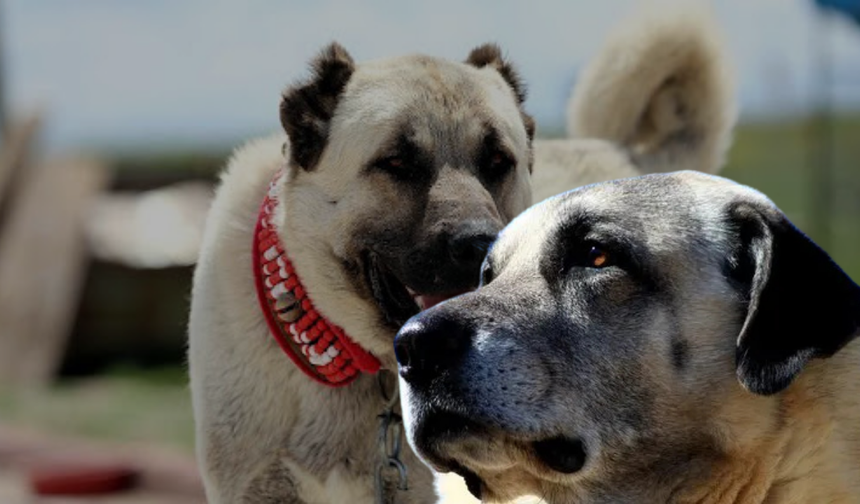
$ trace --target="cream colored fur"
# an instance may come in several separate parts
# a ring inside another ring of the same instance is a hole
[[[364,376],[345,389],[329,389],[312,382],[281,353],[269,334],[256,299],[250,266],[252,232],[261,200],[274,172],[287,169],[282,151],[287,137],[277,134],[240,147],[227,165],[209,218],[194,282],[189,332],[189,362],[197,435],[197,450],[209,500],[213,504],[245,502],[372,503],[372,461],[375,456],[376,416],[382,408],[374,377]],[[517,167],[516,181],[502,211],[510,219],[532,202],[584,184],[649,172],[687,167],[715,173],[720,167],[734,117],[724,60],[707,17],[674,17],[673,21],[651,18],[618,31],[586,71],[571,100],[572,139],[535,141],[531,190],[525,163]],[[396,196],[377,186],[355,184],[359,169],[396,124],[395,102],[411,90],[408,79],[419,75],[415,59],[403,58],[362,64],[350,83],[350,88],[331,125],[330,142],[316,171],[306,174],[290,172],[283,185],[278,217],[291,259],[320,311],[381,359],[385,368],[395,369],[390,330],[380,327],[374,302],[358,294],[341,273],[333,253],[348,253],[349,244],[343,238],[363,219],[372,219],[375,211],[396,211]],[[526,138],[516,130],[519,116],[502,79],[489,67],[470,73],[482,105],[493,112],[519,152],[526,150]],[[435,501],[431,474],[408,449],[404,459],[410,470],[410,491],[397,502],[420,503]],[[450,493],[448,502],[472,502],[458,481],[446,481],[441,487]],[[342,200],[348,211],[332,213],[325,201]],[[373,90],[381,75],[391,80],[393,88]],[[456,117],[439,119],[469,122],[470,109]],[[441,72],[454,71],[440,63]]]
[[[729,447],[729,455],[706,481],[693,481],[679,492],[675,502],[682,504],[792,504],[813,503],[860,504],[860,431],[857,427],[860,417],[860,344],[855,341],[828,360],[811,362],[793,385],[779,396],[766,399],[738,390],[726,395],[720,410],[715,412],[714,423],[719,430],[720,437]]]
[[[725,58],[721,38],[704,6],[677,6],[670,16],[665,9],[652,8],[641,12],[617,28],[594,63],[584,71],[578,86],[574,88],[568,108],[568,132],[577,137],[606,139],[628,146],[639,169],[647,173],[665,171],[669,164],[675,168],[714,172],[722,166],[736,116],[732,72]]]
[[[409,196],[400,193],[388,177],[360,175],[380,147],[406,120],[419,139],[432,140],[430,133],[440,122],[457,125],[465,138],[482,119],[478,112],[486,111],[520,160],[497,202],[497,210],[507,222],[529,205],[527,136],[510,90],[497,71],[418,56],[365,63],[355,72],[331,122],[328,144],[318,166],[311,170],[288,166],[282,151],[290,147],[284,134],[250,142],[232,157],[223,176],[207,224],[202,251],[195,274],[189,330],[189,360],[194,411],[197,428],[197,449],[208,497],[213,504],[244,502],[373,503],[373,479],[377,457],[377,417],[384,405],[374,376],[362,375],[345,389],[332,389],[313,382],[289,361],[271,337],[257,302],[251,266],[251,243],[259,206],[274,173],[285,170],[276,217],[288,254],[317,309],[380,359],[386,369],[395,369],[392,345],[394,330],[382,324],[373,301],[357,291],[342,271],[339,257],[348,257],[353,246],[349,239],[360,226],[385,218],[395,218]],[[409,468],[410,492],[398,495],[398,502],[419,504],[436,501],[431,472],[406,447],[402,459]],[[444,168],[438,178],[454,191],[470,185]],[[406,112],[424,111],[416,119],[404,116],[403,107],[387,106],[403,92],[411,103]],[[446,85],[466,79],[471,91],[452,97]],[[437,98],[460,104],[463,110],[451,112],[438,109]],[[409,96],[419,78],[433,91],[418,97]]]
[[[703,5],[654,4],[649,11],[641,10],[614,29],[600,51],[585,68],[572,92],[568,107],[568,139],[536,142],[532,189],[535,202],[567,190],[587,184],[648,173],[686,169],[716,173],[722,168],[736,118],[733,73],[718,29],[710,12]]]

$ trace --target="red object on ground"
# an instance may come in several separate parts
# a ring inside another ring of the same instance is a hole
[[[116,463],[106,463],[100,464],[83,462],[66,461],[62,462],[50,462],[32,466],[28,472],[28,480],[33,491],[38,495],[92,495],[112,493],[129,489],[135,484],[138,476],[138,471],[130,467]]]

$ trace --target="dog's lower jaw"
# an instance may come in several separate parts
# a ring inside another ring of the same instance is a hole
[[[420,308],[415,302],[407,287],[381,264],[381,260],[375,253],[367,252],[363,254],[366,281],[371,295],[379,310],[384,323],[395,331],[411,317],[419,312]]]

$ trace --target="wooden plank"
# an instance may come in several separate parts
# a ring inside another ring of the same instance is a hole
[[[14,180],[27,161],[39,130],[40,119],[38,114],[34,114],[18,122],[9,125],[8,135],[0,139],[0,225],[7,206],[5,201],[11,194]]]
[[[108,171],[102,163],[88,159],[66,159],[33,165],[24,170],[11,205],[6,226],[0,230],[0,381],[7,384],[40,385],[48,384],[58,370],[75,315],[85,274],[87,252],[83,229],[88,208],[96,194],[105,189],[108,182]]]

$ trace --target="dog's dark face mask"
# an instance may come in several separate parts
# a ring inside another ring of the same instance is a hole
[[[285,91],[280,117],[290,140],[289,167],[294,185],[309,184],[324,197],[326,203],[294,211],[313,213],[319,209],[318,224],[327,228],[325,236],[353,290],[377,306],[382,323],[394,331],[409,318],[441,301],[475,288],[481,262],[499,230],[530,203],[528,176],[531,166],[531,140],[535,126],[522,109],[523,87],[510,64],[502,59],[498,48],[489,45],[475,49],[464,64],[417,56],[357,65],[341,46],[331,45],[313,64],[315,75],[308,81]]]
[[[523,494],[538,494],[551,503],[665,502],[705,480],[738,444],[766,441],[779,419],[779,401],[771,396],[782,393],[801,375],[809,359],[831,357],[856,336],[860,327],[860,288],[760,194],[723,179],[685,172],[617,181],[578,190],[535,206],[503,230],[484,264],[480,289],[438,305],[407,322],[395,340],[410,443],[436,469],[461,473],[472,491],[487,499],[508,499]]]

